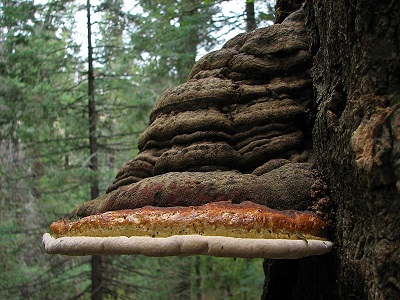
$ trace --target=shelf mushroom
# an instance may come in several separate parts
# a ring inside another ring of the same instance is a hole
[[[294,258],[327,253],[333,247],[326,234],[326,223],[310,212],[303,212],[312,207],[311,188],[316,180],[314,176],[311,134],[312,82],[309,75],[312,57],[308,49],[308,41],[303,22],[303,14],[301,10],[287,18],[285,22],[237,36],[225,44],[222,49],[211,53],[199,60],[193,68],[186,83],[164,92],[154,106],[150,116],[150,125],[139,138],[139,154],[120,170],[104,196],[83,204],[71,214],[71,220],[60,220],[50,225],[50,232],[42,236],[46,252],[74,255],[99,254],[142,254],[152,256],[191,255],[206,255],[236,257]]]
[[[228,202],[213,202],[200,206],[178,207],[158,207],[148,206],[137,209],[111,211],[86,217],[76,221],[61,220],[53,223],[50,228],[52,235],[46,233],[43,238],[47,252],[74,255],[123,254],[141,254],[154,256],[208,255],[225,257],[262,258],[299,258],[311,255],[319,255],[331,251],[332,243],[326,240],[326,232],[325,223],[312,214],[293,211],[278,211],[250,202],[244,202],[240,204],[232,204]]]

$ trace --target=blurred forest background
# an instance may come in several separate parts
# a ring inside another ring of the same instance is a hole
[[[119,0],[87,1],[50,0],[44,1],[2,0],[0,6],[0,279],[0,299],[93,299],[91,291],[93,276],[101,275],[102,299],[260,299],[264,279],[261,260],[252,260],[205,257],[167,258],[150,258],[142,256],[117,256],[103,257],[100,270],[93,274],[91,257],[70,257],[45,254],[40,238],[52,221],[62,218],[76,207],[97,193],[103,194],[124,162],[135,156],[138,136],[148,124],[149,111],[163,90],[183,82],[195,61],[203,54],[221,46],[233,32],[237,33],[270,24],[273,17],[274,1],[258,1],[150,0],[128,1]],[[95,81],[90,90],[89,78]]]

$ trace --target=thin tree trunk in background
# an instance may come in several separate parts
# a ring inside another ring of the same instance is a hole
[[[95,99],[94,94],[95,90],[94,85],[93,56],[91,24],[91,7],[90,0],[87,0],[87,17],[88,39],[88,95],[89,101],[88,105],[89,121],[89,134],[90,156],[90,168],[92,169],[91,180],[91,199],[99,198],[98,169],[98,146],[96,129],[97,117]],[[99,300],[103,299],[102,274],[102,260],[101,256],[91,256],[91,300]]]
[[[256,29],[256,22],[255,18],[254,1],[256,0],[246,0],[246,32],[248,32],[252,31]]]
[[[89,133],[90,155],[90,166],[92,170],[91,191],[91,198],[93,199],[99,197],[98,174],[98,157],[97,155],[98,147],[96,129],[97,117],[95,101],[94,92],[94,82],[93,59],[93,51],[91,37],[90,10],[90,0],[88,0],[87,3],[88,25],[88,89],[89,103],[88,107],[89,115]]]
[[[202,284],[200,268],[200,264],[201,264],[199,255],[198,257],[197,255],[195,258],[195,281],[196,295],[196,299],[198,300],[202,300],[203,297],[202,296],[203,293],[202,288]]]

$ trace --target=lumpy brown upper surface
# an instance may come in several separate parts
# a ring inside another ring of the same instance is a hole
[[[84,204],[73,213],[79,217],[105,211],[141,207],[148,205],[161,206],[180,206],[199,205],[216,201],[230,201],[237,203],[248,200],[275,208],[304,210],[310,205],[310,189],[314,181],[311,168],[312,146],[310,135],[310,111],[313,100],[312,82],[309,73],[312,58],[308,48],[307,36],[300,11],[296,18],[289,18],[286,22],[239,35],[226,43],[222,49],[209,53],[199,60],[193,68],[186,82],[163,93],[155,104],[150,115],[150,123],[139,139],[139,154],[123,166],[108,189],[108,194],[98,199]]]

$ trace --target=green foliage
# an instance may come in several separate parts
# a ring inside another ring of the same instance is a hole
[[[216,40],[210,33],[216,28],[212,16],[219,12],[218,7],[203,2],[198,0],[184,1],[144,1],[139,1],[143,12],[128,16],[129,24],[129,33],[130,43],[133,47],[135,53],[140,54],[136,57],[149,69],[148,73],[153,79],[166,77],[180,83],[184,81],[195,61],[197,51],[200,46],[210,48],[215,44]]]
[[[261,295],[263,282],[262,269],[262,259],[250,259],[217,258],[205,256],[152,258],[141,256],[130,257],[126,256],[118,257],[107,257],[108,268],[104,274],[113,274],[112,282],[119,287],[125,287],[123,294],[121,289],[114,289],[110,294],[118,295],[118,299],[124,299],[124,295],[132,295],[128,299],[147,299],[151,300],[164,299],[198,299],[199,294],[204,299],[258,299]]]

